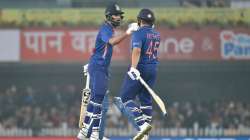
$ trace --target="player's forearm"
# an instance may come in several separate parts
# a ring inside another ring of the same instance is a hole
[[[111,44],[113,46],[120,43],[121,41],[125,39],[128,35],[127,33],[122,33],[122,34],[115,36],[109,39],[109,44]]]
[[[139,48],[133,48],[132,54],[132,58],[131,67],[137,68],[138,63],[140,58],[141,49]]]

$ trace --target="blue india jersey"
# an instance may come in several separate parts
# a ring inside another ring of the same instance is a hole
[[[159,47],[160,43],[160,36],[159,32],[155,31],[151,26],[144,26],[140,28],[139,29],[139,30],[133,33],[131,42],[132,48],[141,48],[141,55],[138,64],[158,64],[158,55],[157,51]]]
[[[99,30],[99,31],[96,38],[95,47],[93,51],[93,53],[90,59],[90,63],[98,64],[103,66],[108,67],[110,64],[111,59],[113,50],[113,47],[110,43],[109,45],[109,40],[113,35],[114,33],[112,25],[108,24],[110,23],[104,22],[106,23],[103,23]]]

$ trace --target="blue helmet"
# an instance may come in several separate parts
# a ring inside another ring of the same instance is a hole
[[[153,12],[149,9],[141,9],[137,17],[138,20],[142,20],[148,23],[149,24],[153,25],[154,21],[155,21],[155,17]]]
[[[120,25],[121,21],[122,20],[117,21],[113,20],[112,15],[120,15],[121,17],[121,19],[123,19],[123,15],[124,13],[116,2],[111,2],[111,4],[110,2],[106,8],[105,13],[105,15],[107,20],[111,22],[111,24],[115,27]]]
[[[105,13],[106,17],[108,15],[120,15],[124,14],[124,13],[116,2],[111,2],[111,4],[110,2],[106,8]]]

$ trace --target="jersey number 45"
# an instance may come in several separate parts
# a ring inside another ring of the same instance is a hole
[[[157,59],[157,53],[160,43],[160,41],[151,40],[148,45],[148,50],[147,48],[146,54],[148,55],[149,59]]]

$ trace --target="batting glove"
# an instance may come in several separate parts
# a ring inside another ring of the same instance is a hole
[[[83,69],[84,73],[86,73],[88,72],[88,64],[85,64],[83,67],[84,71]]]
[[[136,69],[137,68],[131,67],[129,71],[127,72],[129,76],[132,80],[138,80],[140,76],[140,72]]]
[[[128,25],[128,28],[126,32],[129,36],[132,32],[133,32],[138,30],[139,26],[138,27],[138,23],[132,23]]]

